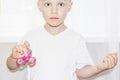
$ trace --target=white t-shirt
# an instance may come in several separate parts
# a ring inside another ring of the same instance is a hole
[[[80,68],[87,64],[93,65],[92,59],[91,58],[86,47],[85,41],[81,35],[68,28],[62,32],[54,36],[47,32],[44,27],[41,27],[38,29],[30,32],[26,35],[24,40],[26,40],[30,42],[30,48],[31,48],[33,52],[33,56],[37,58],[36,65],[33,67],[28,67],[27,72],[27,80],[77,80],[77,78],[75,72],[76,68]]]

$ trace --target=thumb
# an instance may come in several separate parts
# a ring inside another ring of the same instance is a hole
[[[24,41],[24,45],[26,48],[30,48],[30,43],[28,41]]]

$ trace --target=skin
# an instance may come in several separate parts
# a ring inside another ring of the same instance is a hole
[[[23,57],[26,53],[27,55],[27,49],[30,48],[30,45],[28,41],[26,41],[22,44],[16,45],[13,47],[11,55],[8,57],[7,61],[7,65],[8,69],[13,70],[17,69],[18,67],[16,64],[16,59]]]
[[[50,34],[54,36],[65,30],[67,27],[64,23],[64,21],[66,17],[68,12],[71,10],[72,4],[71,0],[40,0],[37,4],[39,9],[43,15],[44,19],[45,19],[46,23],[44,27]],[[114,68],[116,65],[118,60],[117,55],[117,53],[111,53],[109,54],[98,64],[94,66],[91,65],[87,65],[80,69],[76,69],[76,71],[75,71],[77,76],[79,77],[77,78],[88,78],[96,75],[97,74],[110,69]],[[23,44],[17,45],[14,47],[13,48],[11,55],[8,59],[7,62],[8,68],[11,70],[13,70],[17,68],[15,61],[16,59],[21,57],[25,55],[28,47],[29,49],[30,47],[30,43],[26,41]],[[53,18],[54,16],[54,20]]]
[[[41,12],[42,13],[45,20],[46,21],[45,28],[50,34],[55,35],[63,31],[67,28],[64,23],[64,21],[68,12],[71,10],[72,3],[71,0],[40,0],[38,3],[38,7]],[[51,18],[54,17],[59,18],[57,19],[49,19]]]

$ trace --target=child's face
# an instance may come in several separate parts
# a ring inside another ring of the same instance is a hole
[[[57,26],[64,23],[64,20],[68,12],[70,11],[72,3],[71,0],[40,0],[40,3],[39,1],[38,6],[43,15],[43,16],[46,21],[46,23],[52,26]]]

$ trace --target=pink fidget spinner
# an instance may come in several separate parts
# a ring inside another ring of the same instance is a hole
[[[21,58],[17,59],[16,63],[18,66],[22,66],[26,64],[27,63],[31,66],[35,65],[36,61],[36,58],[34,57],[32,57],[32,50],[30,49],[28,49],[28,51],[26,55],[25,55]]]

